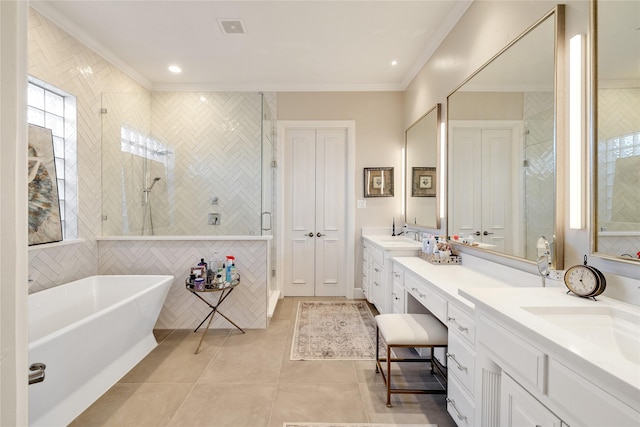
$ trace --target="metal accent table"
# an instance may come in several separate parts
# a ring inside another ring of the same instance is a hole
[[[221,312],[219,311],[219,307],[230,294],[236,286],[240,284],[239,278],[230,281],[222,283],[222,287],[217,287],[216,284],[207,283],[205,289],[201,290],[194,289],[193,283],[187,279],[185,285],[186,289],[199,299],[209,306],[211,309],[210,313],[207,315],[195,329],[195,333],[208,318],[209,320],[196,349],[194,354],[198,354],[201,345],[208,331],[214,316],[217,313],[229,322],[244,334],[246,332]],[[219,292],[220,294],[215,305],[211,303],[201,296],[200,293],[212,293],[214,292]]]

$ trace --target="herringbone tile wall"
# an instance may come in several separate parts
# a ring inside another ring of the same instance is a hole
[[[526,258],[534,260],[537,255],[536,243],[539,237],[544,236],[550,239],[554,234],[554,216],[555,172],[554,127],[554,92],[527,92],[524,97],[525,145],[525,158],[528,162],[528,167],[525,168],[524,182],[525,188],[525,218]]]
[[[103,147],[103,182],[105,186],[104,209],[108,219],[103,223],[103,234],[108,235],[141,235],[143,211],[142,198],[144,161],[141,156],[120,152],[120,127],[123,122],[129,124],[141,132],[152,136],[168,147],[169,154],[158,160],[146,160],[150,178],[160,177],[151,194],[154,234],[159,235],[259,235],[260,228],[262,168],[261,149],[261,95],[257,93],[201,92],[152,92],[149,106],[151,121],[135,120],[139,116],[137,106],[146,104],[118,94],[105,96],[105,106],[108,112],[103,121],[103,141],[110,147]],[[208,213],[219,213],[221,220],[218,225],[208,225]],[[212,196],[218,196],[218,205],[211,205]],[[149,222],[144,227],[149,235]]]
[[[78,226],[78,237],[84,240],[78,244],[31,249],[29,253],[29,276],[32,281],[30,293],[95,274],[98,270],[98,249],[95,237],[101,233],[100,217],[101,213],[101,118],[100,113],[102,92],[133,92],[145,94],[147,90],[125,74],[31,8],[29,14],[28,55],[29,74],[55,86],[77,97],[77,120]]]
[[[156,327],[161,328],[195,328],[208,313],[210,309],[185,289],[184,281],[193,266],[203,257],[207,261],[216,252],[222,256],[232,255],[236,256],[236,267],[241,276],[241,283],[221,306],[221,311],[241,327],[246,328],[265,328],[267,323],[268,291],[267,287],[268,257],[268,240],[249,240],[245,241],[100,241],[100,274],[169,274],[175,277]],[[211,328],[228,328],[232,326],[221,317],[215,317]],[[213,293],[204,297],[216,298],[219,294]]]

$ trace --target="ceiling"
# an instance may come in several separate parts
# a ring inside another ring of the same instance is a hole
[[[469,6],[472,0],[372,1],[362,0],[234,1],[134,0],[31,0],[30,5],[148,88],[154,90],[305,91],[371,91],[404,90]],[[245,34],[225,34],[219,20],[240,20]],[[168,68],[172,63],[182,68],[181,74],[171,73]]]

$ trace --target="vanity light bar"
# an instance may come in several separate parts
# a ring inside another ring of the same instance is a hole
[[[584,74],[583,53],[583,36],[579,34],[570,38],[569,79],[569,196],[569,225],[571,229],[584,229],[583,188],[583,166],[584,162],[583,137],[583,91],[584,83],[583,78]]]

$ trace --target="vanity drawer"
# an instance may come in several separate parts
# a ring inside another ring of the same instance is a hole
[[[545,391],[546,367],[546,357],[544,353],[492,320],[485,316],[481,315],[478,320],[478,329],[477,333],[478,345],[482,344],[495,356],[496,360],[501,361],[506,371],[515,379],[522,384],[528,384],[541,392]]]
[[[464,343],[462,339],[450,331],[448,337],[447,361],[448,373],[457,379],[466,389],[470,394],[474,392],[475,365],[475,352]]]
[[[392,313],[405,313],[404,294],[404,288],[394,283],[393,286],[393,290],[391,295],[392,301]]]
[[[474,319],[461,311],[458,307],[453,304],[449,304],[446,325],[450,331],[453,331],[457,334],[465,338],[470,345],[475,346],[476,325]]]
[[[447,410],[456,423],[460,427],[476,427],[474,405],[471,398],[463,391],[463,387],[457,382],[455,378],[451,378],[448,380],[447,401]]]
[[[405,274],[405,289],[437,318],[444,324],[446,324],[446,319],[447,301],[442,297],[441,297],[428,287],[424,282],[420,281],[410,274]]]
[[[370,245],[369,248],[370,260],[377,263],[381,265],[384,265],[384,254],[382,250],[376,246]]]

